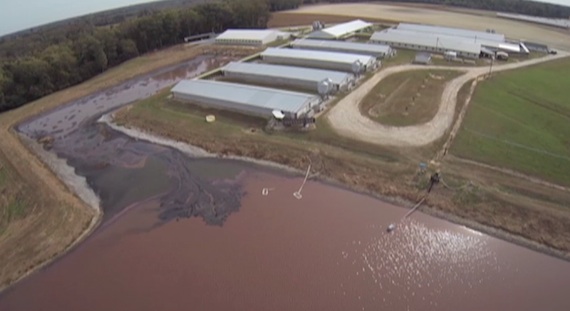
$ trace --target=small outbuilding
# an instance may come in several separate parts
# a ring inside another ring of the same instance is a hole
[[[193,79],[195,80],[182,80],[171,89],[174,98],[179,100],[191,102],[191,103],[209,108],[226,110],[259,117],[268,118],[272,118],[274,110],[282,111],[284,115],[290,118],[297,118],[302,117],[311,111],[318,108],[321,103],[321,97],[316,95],[298,92],[293,92],[270,88],[217,81]]]
[[[240,45],[261,46],[273,42],[277,40],[283,40],[289,38],[290,34],[281,32],[276,30],[268,29],[229,29],[224,32],[215,38],[215,44],[234,45]]]
[[[417,53],[413,62],[414,64],[418,64],[427,65],[431,63],[432,54],[424,52],[419,52],[421,53]]]

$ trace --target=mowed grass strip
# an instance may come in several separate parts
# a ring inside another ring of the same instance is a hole
[[[26,211],[26,205],[23,200],[23,196],[20,189],[13,184],[13,180],[10,173],[8,172],[8,168],[4,166],[4,164],[0,163],[0,236],[3,234],[9,223],[13,220],[24,216]]]
[[[427,122],[433,118],[437,112],[441,101],[441,96],[447,82],[463,74],[457,71],[429,70],[412,70],[394,74],[387,77],[378,83],[374,88],[364,99],[360,105],[360,110],[362,114],[382,124],[396,126],[406,126],[420,124]]]
[[[570,59],[568,58],[523,69],[501,73],[481,83],[476,90],[461,130],[451,150],[453,154],[492,165],[511,169],[564,185],[570,186]]]
[[[168,98],[170,93],[170,89],[166,89],[153,97],[141,101],[127,109],[120,112],[117,116],[118,123],[137,123],[142,120],[152,128],[163,128],[162,122],[166,121],[171,124],[178,124],[179,127],[198,135],[212,136],[219,135],[218,139],[226,138],[233,142],[245,139],[259,143],[276,144],[282,146],[299,146],[315,148],[320,150],[340,148],[344,150],[349,150],[354,153],[364,157],[392,163],[402,158],[400,154],[383,147],[353,140],[338,135],[323,117],[318,118],[316,130],[302,131],[266,132],[267,119],[254,117],[239,113],[209,108]],[[209,125],[205,120],[205,116],[210,114],[215,115],[217,121]],[[158,134],[166,134],[165,131]]]

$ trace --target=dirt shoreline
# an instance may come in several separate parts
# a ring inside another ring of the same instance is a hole
[[[174,148],[186,154],[188,149],[199,151],[195,155],[201,155],[207,157],[214,157],[224,159],[230,159],[239,160],[267,167],[274,168],[302,176],[307,172],[302,170],[276,162],[248,157],[237,156],[218,154],[212,153],[208,150],[162,136],[131,126],[127,127],[114,123],[114,113],[106,116],[99,121],[122,133],[136,139],[146,140],[150,142]],[[423,205],[420,209],[421,212],[483,233],[508,242],[551,256],[556,257],[563,260],[570,261],[570,253],[559,250],[501,229],[485,225],[469,219],[464,218],[438,210],[428,205]],[[416,203],[410,200],[400,196],[388,196],[370,191],[361,187],[355,187],[341,182],[330,177],[320,174],[312,178],[314,180],[362,194],[369,195],[384,202],[407,208],[412,208]]]
[[[103,212],[100,206],[89,206],[89,203],[85,201],[73,190],[74,186],[69,184],[58,176],[59,174],[48,164],[45,163],[46,159],[33,151],[30,144],[37,144],[36,148],[43,148],[38,144],[32,140],[27,141],[22,137],[12,128],[7,135],[13,135],[18,140],[22,147],[26,149],[28,153],[38,159],[41,164],[43,169],[49,170],[52,176],[47,177],[50,179],[56,179],[55,183],[59,183],[65,187],[66,192],[70,194],[83,205],[94,213],[87,226],[78,236],[74,237],[71,243],[64,248],[60,250],[52,257],[46,258],[39,263],[29,268],[21,275],[0,287],[0,293],[1,293],[16,284],[30,276],[34,273],[60,259],[80,244],[94,232],[101,222],[103,218]]]

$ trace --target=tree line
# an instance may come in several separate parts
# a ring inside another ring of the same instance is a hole
[[[266,28],[271,9],[275,10],[297,8],[303,0],[218,0],[198,4],[190,8],[147,12],[121,23],[97,27],[87,20],[82,20],[51,30],[0,42],[0,112],[15,108],[44,96],[79,83],[125,61],[144,53],[181,43],[185,37],[195,34],[211,32],[220,32],[229,28]]]

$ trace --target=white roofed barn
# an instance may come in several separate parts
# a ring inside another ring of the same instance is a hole
[[[280,31],[268,29],[230,29],[217,36],[215,40],[215,44],[236,45],[242,45],[261,46],[273,42],[277,40],[287,39],[289,36],[289,34],[280,32]]]
[[[360,20],[355,20],[353,21],[339,24],[319,30],[315,31],[311,33],[307,36],[309,38],[335,40],[341,39],[352,36],[356,33],[365,29],[373,26],[373,24]]]

